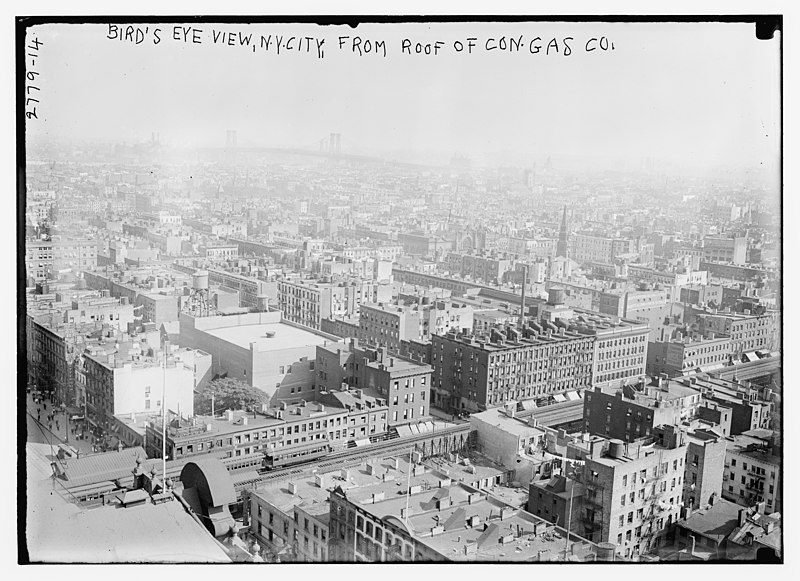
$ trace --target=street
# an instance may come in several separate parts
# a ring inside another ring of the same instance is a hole
[[[54,410],[51,402],[46,399],[42,400],[37,404],[31,394],[27,394],[26,399],[27,442],[51,444],[55,446],[65,443],[78,450],[81,456],[92,453],[92,445],[91,436],[87,431],[86,439],[78,440],[77,435],[70,431],[78,426],[76,422],[67,422],[65,414],[61,409]],[[50,414],[54,414],[52,420],[47,419]],[[69,424],[70,434],[66,433]],[[43,408],[46,403],[46,410]]]

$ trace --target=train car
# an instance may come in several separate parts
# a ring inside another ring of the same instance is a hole
[[[320,443],[320,444],[285,450],[273,450],[266,453],[263,463],[263,467],[268,470],[298,464],[309,462],[328,455],[331,450],[330,446],[326,443]]]
[[[238,457],[231,457],[221,458],[222,463],[224,464],[228,471],[233,471],[244,470],[250,468],[260,468],[263,464],[265,456],[263,452],[258,452]]]

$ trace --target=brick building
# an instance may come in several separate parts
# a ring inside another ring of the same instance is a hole
[[[388,407],[388,423],[392,425],[422,421],[430,417],[430,392],[432,368],[428,365],[389,355],[386,349],[362,348],[356,339],[316,347],[316,382],[320,391],[337,392],[348,386],[360,390],[364,394],[385,400]]]
[[[655,378],[649,386],[643,380],[636,384],[615,386],[611,385],[595,386],[593,390],[584,392],[584,431],[596,435],[628,441],[651,436],[655,428],[662,425],[678,425],[684,420],[696,416],[701,403],[701,394],[698,388],[660,378]]]

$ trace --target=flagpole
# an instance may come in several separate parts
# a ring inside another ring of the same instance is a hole
[[[568,558],[569,542],[569,537],[571,525],[571,516],[573,504],[574,490],[575,484],[574,479],[570,492],[570,499],[568,512],[567,517],[567,523],[565,547],[565,562]],[[574,476],[574,470],[573,473]]]
[[[167,364],[167,352],[169,344],[168,339],[165,339],[164,348],[164,363],[162,389],[162,468],[162,478],[166,478],[166,409],[167,405],[166,398],[166,386]]]
[[[406,525],[408,521],[408,517],[410,498],[410,489],[411,475],[413,459],[413,447],[409,453],[409,462],[407,480],[406,504],[405,517]]]

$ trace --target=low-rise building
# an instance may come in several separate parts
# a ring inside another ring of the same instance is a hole
[[[198,416],[187,419],[175,418],[168,420],[166,448],[168,459],[176,460],[199,455],[210,454],[222,458],[242,458],[239,467],[250,466],[276,468],[284,465],[322,457],[334,449],[343,448],[349,440],[349,414],[347,409],[311,402],[304,401],[290,406],[282,402],[278,408],[263,407],[261,411],[250,412],[226,410],[222,416]],[[158,419],[151,422],[147,429],[146,437],[148,456],[161,458],[162,440],[162,422]]]
[[[597,559],[597,547],[581,537],[570,535],[565,539],[566,531],[531,514],[500,501],[493,495],[455,481],[443,472],[416,463],[411,467],[406,458],[379,464],[374,469],[374,483],[355,487],[344,484],[335,487],[330,494],[329,543],[331,560],[345,562],[540,561],[588,561]],[[396,495],[398,481],[403,485],[406,494]]]
[[[679,333],[674,340],[656,341],[649,341],[647,349],[647,373],[654,375],[667,374],[670,378],[701,370],[715,369],[728,362],[732,355],[730,338],[726,337],[693,340],[689,337],[685,338]]]
[[[771,311],[761,315],[726,313],[706,313],[698,315],[700,331],[705,337],[712,333],[715,337],[722,336],[729,337],[731,354],[736,355],[759,350],[774,350],[777,346],[778,317],[776,312]]]
[[[695,561],[745,561],[778,562],[782,554],[782,519],[780,514],[765,514],[763,502],[751,508],[744,508],[737,504],[722,499],[712,504],[696,510],[687,510],[685,516],[676,523],[675,540],[672,553],[664,555],[664,560]]]

